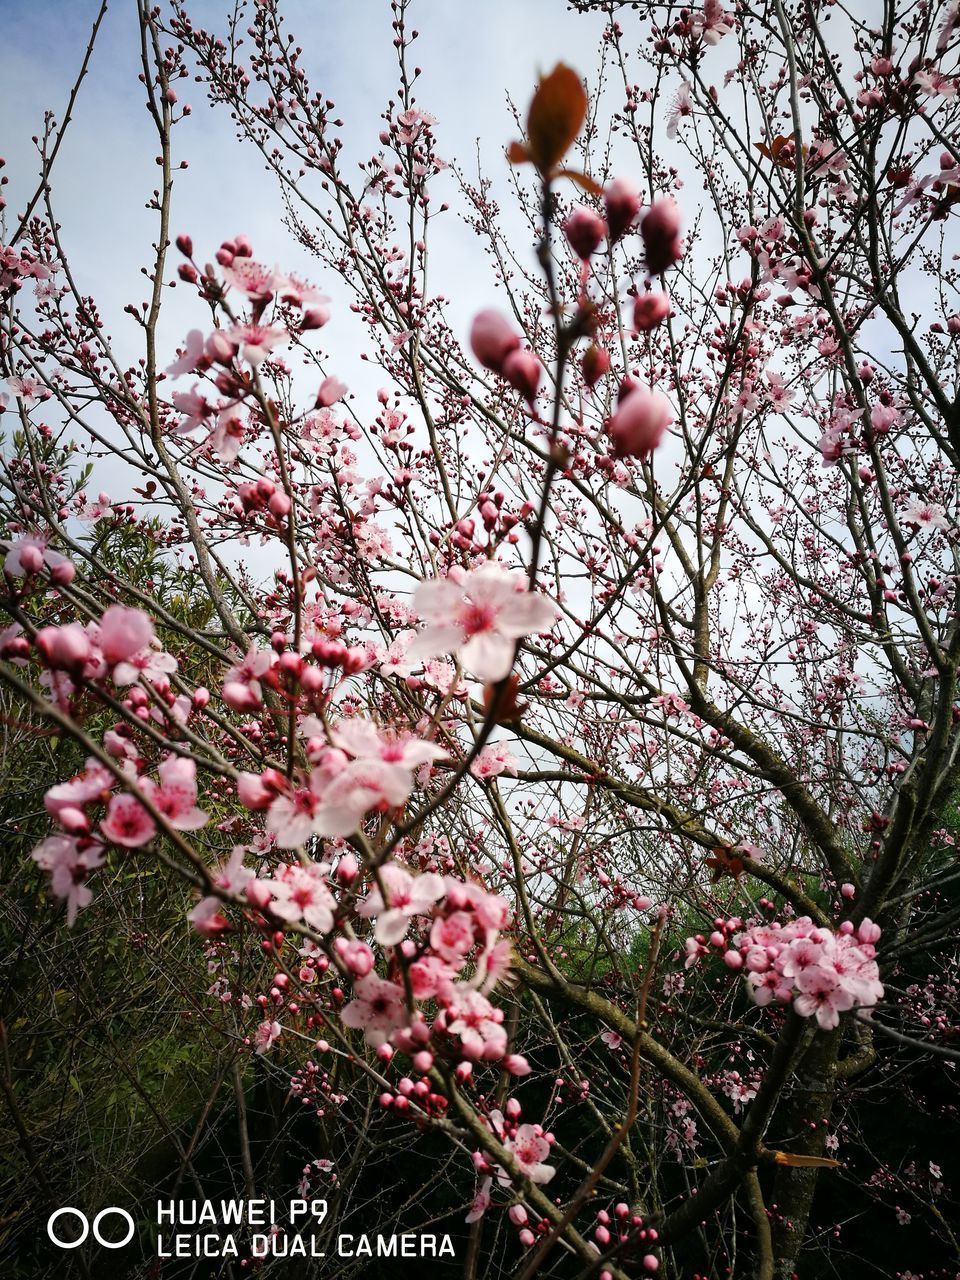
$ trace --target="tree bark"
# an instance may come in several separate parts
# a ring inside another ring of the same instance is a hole
[[[837,1060],[840,1036],[838,1029],[816,1036],[797,1068],[795,1088],[787,1112],[786,1134],[782,1141],[783,1149],[793,1154],[823,1157],[836,1090]],[[777,1170],[771,1200],[772,1228],[775,1280],[789,1280],[800,1275],[798,1262],[806,1234],[820,1169],[780,1166]]]

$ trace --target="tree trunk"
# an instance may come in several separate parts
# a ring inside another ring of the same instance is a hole
[[[787,1114],[785,1149],[795,1155],[823,1156],[835,1094],[838,1050],[840,1037],[838,1030],[818,1034],[797,1068],[794,1090]],[[789,1280],[800,1275],[797,1264],[806,1234],[813,1199],[820,1169],[782,1166],[777,1169],[771,1202],[774,1273],[776,1280]]]

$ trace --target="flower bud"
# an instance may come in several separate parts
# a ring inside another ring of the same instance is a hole
[[[470,339],[471,348],[476,359],[485,367],[494,372],[501,372],[506,357],[520,347],[520,340],[507,319],[498,310],[486,309],[479,312],[475,317],[471,328]]]
[[[609,184],[605,190],[604,195],[609,242],[614,243],[632,226],[640,210],[642,202],[639,193],[632,183],[618,178]]]
[[[540,379],[541,368],[540,363],[533,353],[524,349],[516,349],[507,354],[503,362],[501,372],[509,384],[522,393],[527,401],[532,404],[535,398]]]
[[[83,627],[78,623],[72,623],[61,627],[45,627],[38,632],[35,639],[35,644],[47,666],[57,670],[80,671],[91,655],[91,643]]]
[[[607,229],[605,221],[591,209],[582,205],[574,208],[563,224],[563,231],[571,247],[580,259],[586,262],[596,250],[604,237]]]
[[[615,457],[646,457],[659,445],[666,430],[673,420],[673,411],[669,401],[660,392],[642,387],[637,387],[626,396],[611,420],[608,428]]]
[[[595,344],[591,344],[587,349],[582,359],[581,368],[584,380],[588,387],[593,387],[608,371],[610,367],[610,357],[609,352]]]
[[[634,327],[637,332],[648,332],[654,329],[666,318],[670,311],[670,301],[667,293],[659,291],[640,294],[635,300],[633,314]]]
[[[641,234],[644,242],[648,272],[652,275],[658,275],[680,260],[682,253],[680,237],[681,215],[676,201],[670,196],[656,199],[648,210],[641,224]]]

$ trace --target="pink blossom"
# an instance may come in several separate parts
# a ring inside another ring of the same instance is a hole
[[[448,757],[449,753],[437,744],[406,734],[401,735],[379,729],[373,721],[359,718],[340,721],[330,734],[333,744],[358,760],[377,763],[382,769],[385,776],[391,774],[396,777],[399,786],[411,790],[413,772],[420,767]]]
[[[87,874],[103,864],[105,856],[102,844],[96,839],[63,835],[52,835],[40,843],[33,851],[31,856],[41,868],[50,874],[50,889],[56,897],[67,900],[67,925],[72,928],[78,911],[89,905],[94,896],[86,884]]]
[[[48,548],[46,539],[35,535],[26,535],[9,544],[4,561],[4,572],[12,577],[21,577],[34,576],[46,565],[50,571],[52,579],[59,585],[69,585],[75,575],[75,568],[72,562],[62,555]]]
[[[415,637],[408,649],[410,657],[431,657],[452,651],[468,671],[483,681],[498,681],[506,678],[512,668],[516,641],[527,634],[548,629],[557,617],[557,607],[544,597],[526,590],[524,580],[495,563],[489,562],[473,571],[452,570],[447,577],[425,581],[418,587],[414,597],[414,607],[427,624]]]
[[[198,367],[204,359],[204,336],[200,330],[194,329],[188,333],[182,354],[171,364],[166,369],[168,376],[175,379],[183,374],[196,371]]]
[[[243,864],[247,850],[242,846],[235,846],[231,852],[230,858],[215,871],[212,878],[215,888],[232,897],[241,897],[255,873]],[[221,910],[222,905],[220,897],[214,894],[203,897],[196,907],[188,914],[188,920],[200,934],[215,935],[223,931],[228,923]]]
[[[721,39],[733,29],[734,19],[732,14],[724,12],[721,0],[705,0],[702,13],[694,18],[691,24],[693,33],[698,35],[709,45],[717,45]]]
[[[87,805],[93,803],[106,803],[115,785],[113,774],[95,759],[91,758],[86,761],[85,771],[64,783],[57,784],[48,789],[44,797],[44,806],[54,819],[68,831],[81,832],[89,830],[89,822],[84,811]]]
[[[472,1223],[481,1219],[489,1207],[491,1200],[492,1177],[488,1176],[481,1180],[467,1215],[464,1220],[467,1223]]]
[[[249,362],[256,369],[268,358],[275,347],[282,345],[289,341],[289,332],[280,325],[269,326],[258,324],[237,325],[228,335],[229,339],[238,344],[242,358]]]
[[[503,742],[489,745],[482,750],[470,766],[470,772],[474,777],[482,780],[498,776],[505,772],[517,777],[518,763],[516,758]]]
[[[500,1060],[507,1051],[507,1034],[502,1024],[503,1016],[502,1010],[495,1008],[482,993],[459,983],[449,994],[448,1001],[438,1020],[448,1034],[460,1037],[462,1055],[469,1060]]]
[[[341,399],[348,390],[347,385],[335,377],[329,376],[322,381],[319,389],[316,402],[316,408],[328,408]]]
[[[433,923],[430,934],[430,946],[444,960],[459,967],[475,944],[474,920],[472,914],[465,911],[456,911],[446,916],[437,918]]]
[[[914,525],[919,529],[929,530],[934,529],[946,530],[952,527],[942,505],[932,502],[916,501],[904,510],[902,519],[906,523]]]
[[[414,916],[428,913],[445,892],[443,879],[435,873],[427,873],[415,877],[398,863],[392,862],[380,869],[379,876],[384,892],[375,886],[357,909],[360,915],[367,918],[378,917],[374,932],[377,941],[384,946],[396,945],[403,938],[411,920]]]
[[[162,684],[170,674],[177,669],[177,659],[160,648],[158,640],[154,639],[152,644],[133,654],[125,661],[118,662],[112,672],[113,681],[119,688],[128,685],[142,678],[153,684]]]
[[[114,843],[127,847],[138,847],[146,843],[156,835],[156,826],[154,820],[136,797],[125,792],[113,796],[109,804],[106,815],[101,824],[101,828],[105,836]]]
[[[116,605],[107,609],[99,623],[98,632],[98,643],[105,662],[111,667],[127,661],[150,645],[154,635],[153,623],[146,613],[138,609]]]
[[[260,301],[269,301],[278,286],[283,284],[285,278],[275,270],[271,270],[248,257],[235,257],[230,264],[222,268],[223,277],[228,284],[246,294],[249,298]]]
[[[278,918],[292,922],[302,922],[321,933],[328,933],[333,927],[333,913],[336,904],[328,885],[329,864],[310,862],[305,865],[297,863],[281,866],[275,877],[261,880],[260,884],[269,889],[271,895],[270,910]]]
[[[666,137],[674,140],[678,134],[680,119],[693,114],[693,108],[691,100],[690,85],[683,80],[672,101],[670,110],[667,117]]]
[[[375,1048],[385,1043],[398,1031],[407,1026],[408,1018],[403,987],[371,973],[356,982],[354,986],[354,999],[342,1009],[341,1021],[349,1028],[362,1029],[366,1042]]]
[[[210,401],[195,387],[187,392],[172,392],[171,401],[179,413],[186,415],[175,427],[176,434],[186,434],[205,424],[217,410],[217,404]]]
[[[232,668],[225,678],[222,690],[223,699],[232,709],[242,712],[258,709],[262,704],[263,691],[261,680],[276,664],[277,656],[272,650],[259,648],[254,645],[247,653],[243,661]]]
[[[160,785],[146,779],[142,785],[144,793],[158,811],[164,814],[170,824],[175,830],[188,831],[197,830],[208,822],[208,815],[197,807],[196,762],[189,758],[170,755],[159,766]]]
[[[272,1020],[266,1020],[258,1025],[255,1035],[255,1053],[261,1055],[269,1051],[273,1044],[280,1038],[282,1030],[279,1022]]]
[[[525,1175],[535,1184],[546,1184],[552,1179],[556,1171],[554,1167],[543,1163],[544,1158],[550,1154],[550,1145],[543,1136],[541,1127],[530,1124],[520,1125],[512,1136],[503,1136],[505,1132],[504,1118],[500,1110],[495,1110],[489,1115],[494,1128],[501,1137],[504,1147],[511,1153]],[[499,1168],[497,1176],[501,1185],[506,1186],[510,1184],[510,1174]]]
[[[278,795],[270,807],[267,824],[280,848],[296,848],[315,835],[330,837],[350,835],[358,829],[365,813],[381,803],[389,805],[402,804],[406,793],[399,797],[396,790],[384,790],[397,786],[394,777],[365,762],[354,762],[348,767],[345,754],[338,752],[328,756],[323,765],[312,770],[305,784],[297,785]]]

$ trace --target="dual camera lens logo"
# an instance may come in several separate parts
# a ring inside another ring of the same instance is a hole
[[[83,1212],[74,1207],[66,1206],[58,1209],[51,1214],[47,1221],[46,1227],[48,1236],[52,1243],[62,1249],[74,1249],[83,1244],[91,1233],[91,1223]],[[128,1244],[134,1235],[135,1229],[133,1218],[125,1209],[115,1206],[101,1209],[93,1219],[92,1232],[94,1238],[103,1248],[114,1249],[121,1248]],[[117,1215],[126,1222],[127,1232],[121,1240],[111,1240],[105,1237],[101,1231],[101,1223],[111,1215]],[[56,1232],[56,1225],[60,1219],[69,1214],[80,1223],[80,1233],[77,1238],[68,1240],[61,1238]]]

